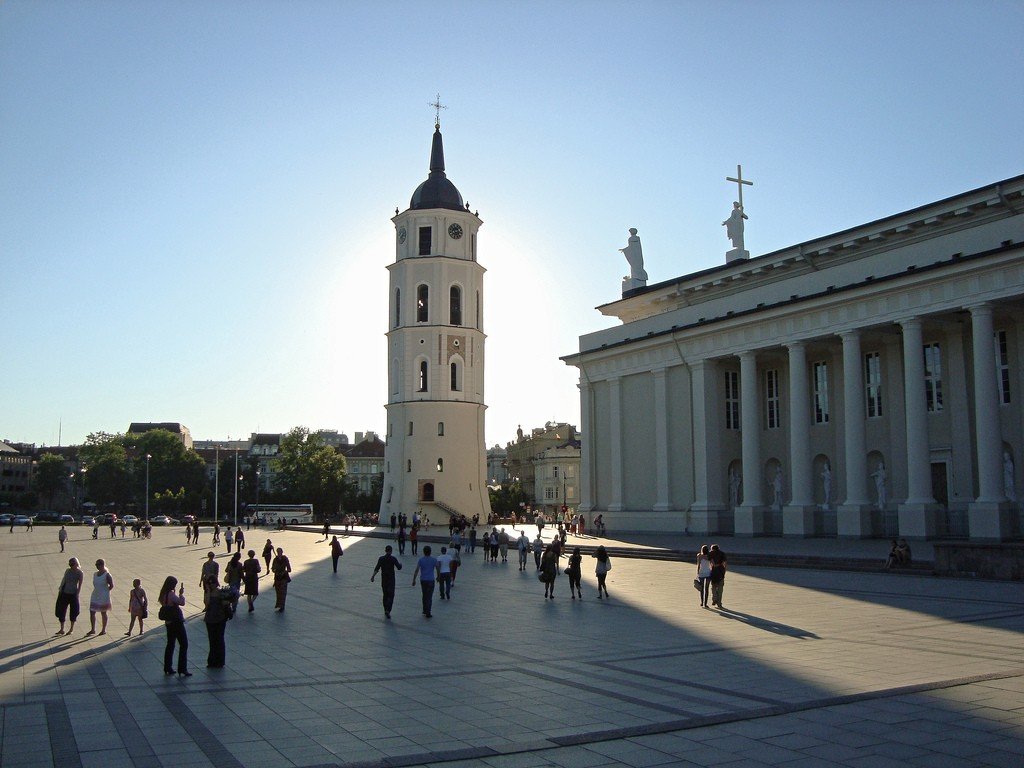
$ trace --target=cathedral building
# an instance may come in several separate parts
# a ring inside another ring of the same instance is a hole
[[[428,178],[414,190],[408,209],[394,216],[396,259],[390,266],[389,297],[387,433],[380,519],[389,520],[392,514],[412,514],[419,510],[436,521],[446,519],[451,512],[486,519],[490,511],[484,431],[484,387],[483,268],[477,261],[477,235],[482,222],[464,201],[456,186],[446,177],[442,137],[438,121],[433,135]]]
[[[722,265],[649,285],[643,280],[624,281],[622,298],[597,309],[620,324],[580,337],[579,352],[562,358],[580,371],[582,452],[581,509],[590,517],[601,512],[610,530],[805,536],[934,538],[965,536],[978,541],[1001,541],[1020,537],[1024,408],[1024,176],[1020,176],[751,259],[739,244]]]

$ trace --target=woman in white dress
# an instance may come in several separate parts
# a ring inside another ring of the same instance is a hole
[[[102,635],[106,634],[107,620],[107,614],[111,609],[111,591],[114,586],[113,580],[102,559],[96,561],[96,573],[92,575],[93,588],[90,600],[90,622],[91,628],[87,635],[96,635],[96,612],[101,613],[101,630],[98,634]]]

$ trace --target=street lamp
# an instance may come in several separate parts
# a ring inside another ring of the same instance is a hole
[[[214,517],[214,524],[218,524],[218,513],[219,491],[219,446],[217,444],[215,454],[215,494]]]
[[[145,457],[146,459],[146,487],[145,510],[145,521],[149,523],[149,474],[151,454],[147,453]]]
[[[235,470],[234,474],[235,478],[234,493],[234,524],[237,528],[238,516],[238,483],[239,479],[238,470],[238,450],[236,447],[235,452]]]
[[[256,493],[255,497],[256,511],[258,514],[259,508],[260,477],[261,473],[258,468],[255,473],[256,483]]]

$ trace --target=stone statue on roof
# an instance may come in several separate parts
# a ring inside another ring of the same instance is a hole
[[[623,293],[633,289],[646,286],[648,277],[647,273],[644,269],[644,264],[640,239],[635,228],[629,228],[630,237],[627,242],[627,246],[619,251],[625,256],[630,268],[630,275],[623,278],[622,283]]]

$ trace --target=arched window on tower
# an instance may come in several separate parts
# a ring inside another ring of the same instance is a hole
[[[424,360],[420,362],[418,374],[418,392],[428,392],[428,362]]]
[[[481,312],[480,299],[480,293],[478,290],[476,293],[476,321],[475,326],[478,330],[481,328],[480,319]]]
[[[450,324],[456,326],[462,326],[462,292],[460,286],[454,285],[450,287]]]
[[[450,364],[450,389],[454,392],[462,391],[462,362],[460,358],[454,358]]]
[[[428,304],[429,296],[429,289],[426,284],[422,284],[417,287],[417,322],[422,323],[429,322]]]
[[[401,292],[400,288],[396,288],[395,296],[394,327],[398,328],[401,324]]]

